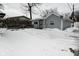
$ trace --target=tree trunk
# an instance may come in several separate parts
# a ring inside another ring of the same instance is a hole
[[[32,7],[31,6],[29,7],[30,11],[29,9],[30,14],[30,18],[32,21]]]
[[[28,3],[29,9],[30,18],[32,21],[32,5],[31,7],[30,3]]]

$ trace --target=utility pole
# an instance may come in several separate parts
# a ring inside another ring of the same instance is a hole
[[[74,9],[74,4],[73,2],[72,9],[73,7],[72,16],[72,28],[74,25],[75,20]]]
[[[75,21],[74,9],[74,3],[73,6],[73,21]]]

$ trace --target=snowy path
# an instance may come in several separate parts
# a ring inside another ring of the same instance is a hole
[[[69,48],[76,48],[75,44],[76,46],[74,38],[68,36],[71,35],[65,32],[60,31],[56,29],[46,29],[42,30],[32,29],[26,29],[24,30],[12,31],[8,30],[3,34],[2,35],[0,39],[0,55],[10,55],[8,56],[13,55],[11,56],[15,55],[19,55],[23,56],[21,55],[25,56],[23,55],[28,56],[57,56],[55,55],[60,56],[58,55],[62,56],[66,56],[73,55],[69,50]]]

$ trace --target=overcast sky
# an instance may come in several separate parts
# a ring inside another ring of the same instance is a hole
[[[23,7],[22,6],[20,3],[6,3],[5,5],[4,3],[5,9],[4,13],[5,12],[7,14],[6,17],[10,17],[17,16],[24,15],[24,14],[22,10]],[[71,12],[71,11],[67,3],[45,3],[39,6],[39,10],[37,11],[38,13],[39,14],[40,14],[40,12],[38,11],[47,9],[53,8],[51,9],[57,8],[58,12],[60,13],[64,13]],[[75,5],[75,10],[79,10],[79,4],[77,2]],[[39,18],[39,15],[38,15],[37,14],[32,16],[34,17],[32,18]],[[35,12],[36,12],[36,11],[35,10]]]

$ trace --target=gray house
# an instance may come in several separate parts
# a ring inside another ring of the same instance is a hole
[[[63,30],[69,27],[71,27],[71,23],[70,19],[62,18],[64,17],[59,15],[53,14],[48,14],[50,15],[46,15],[48,16],[43,19],[36,19],[32,21],[32,23],[34,27],[35,28],[39,29],[46,28],[57,28]]]

